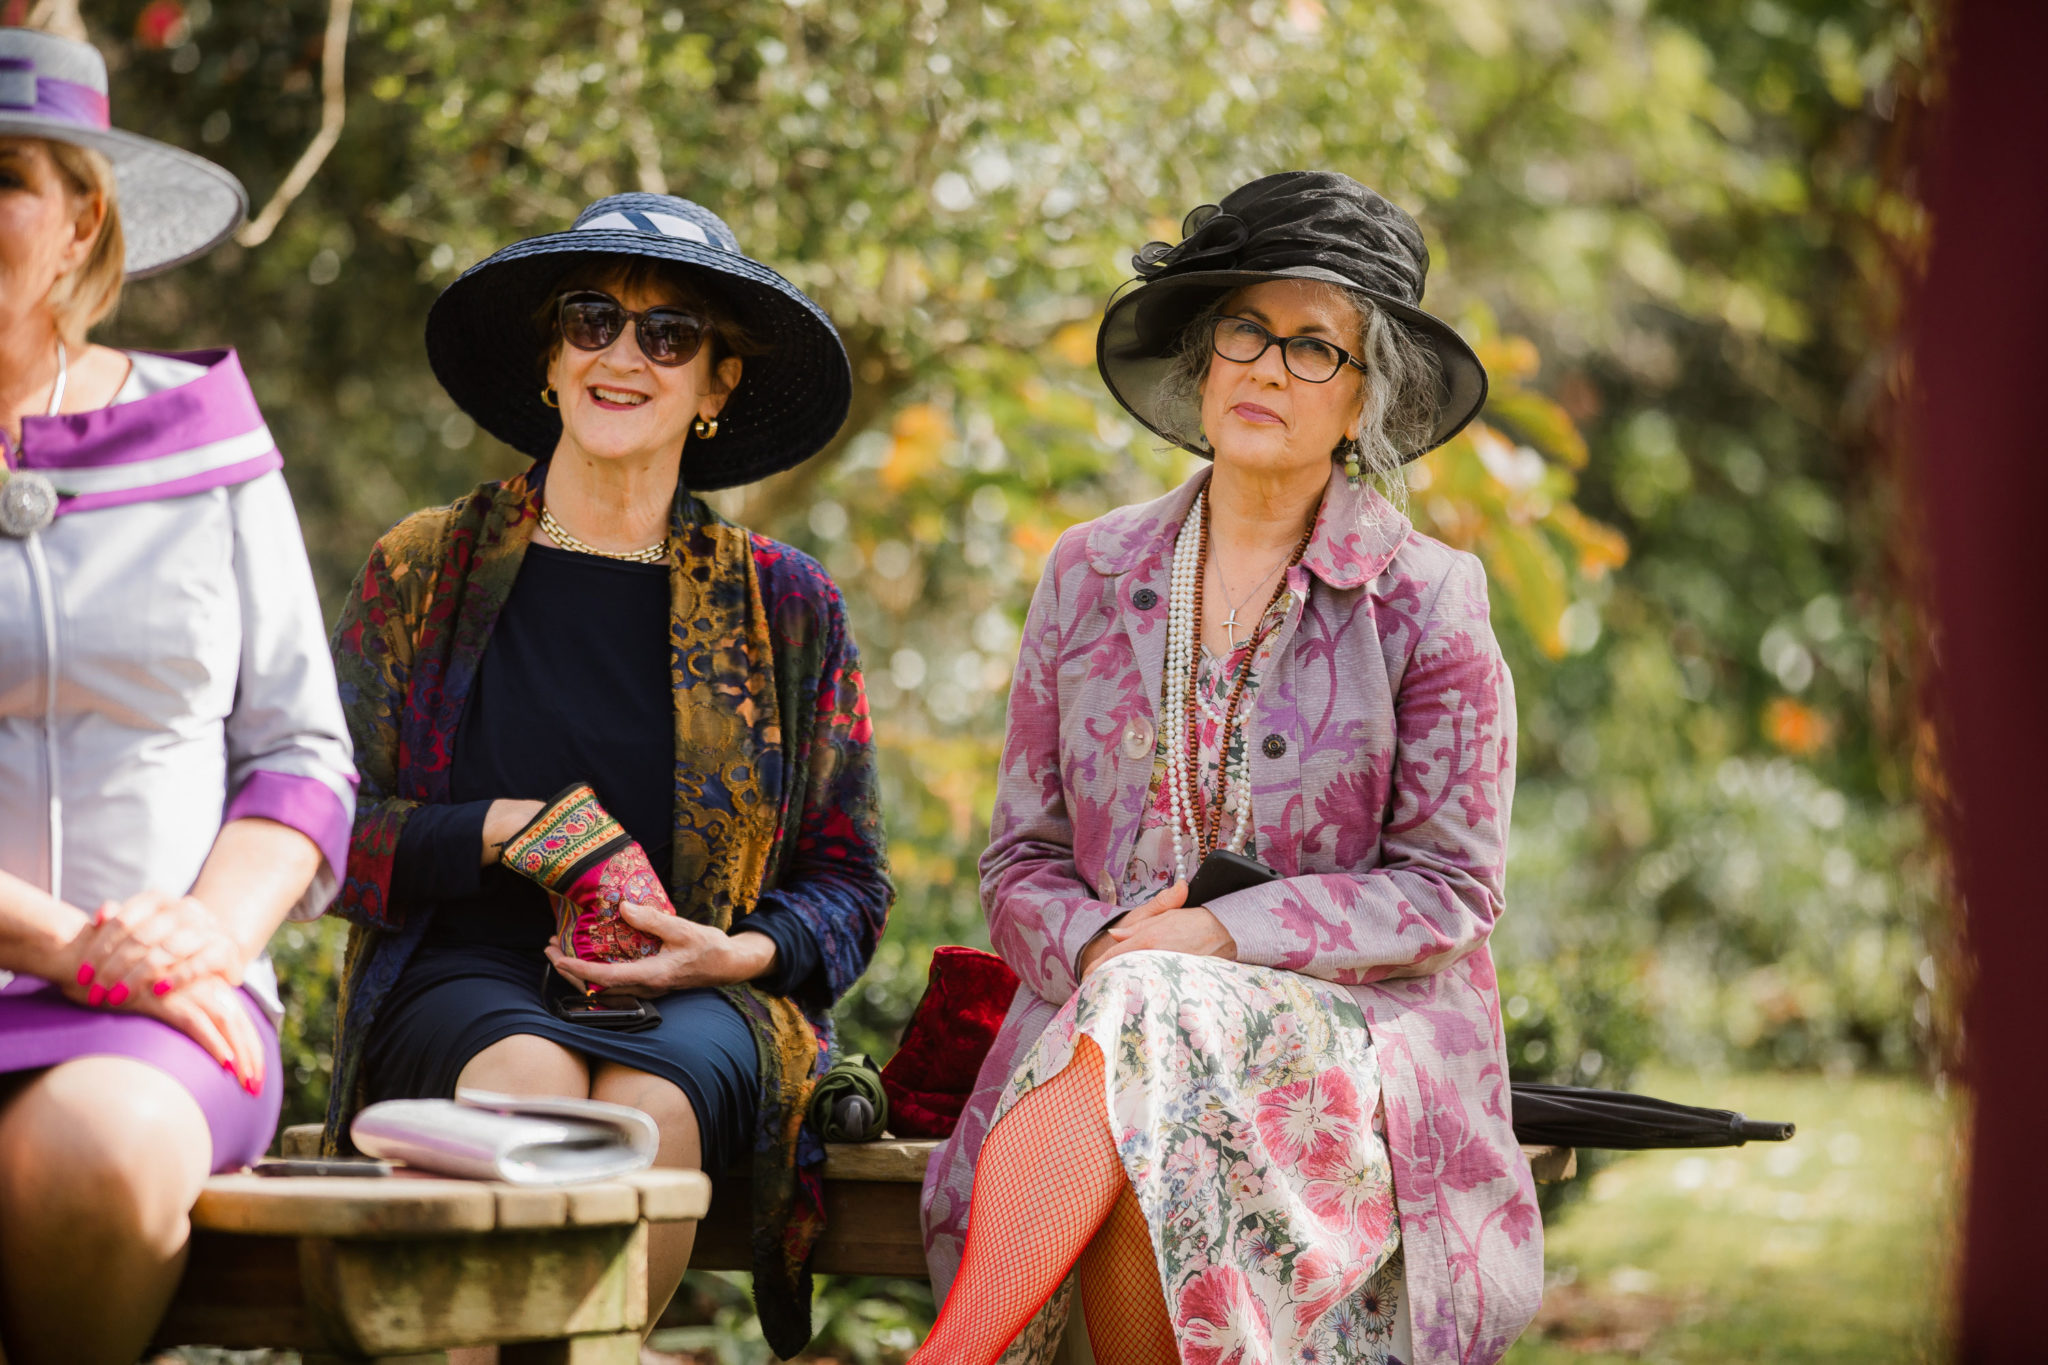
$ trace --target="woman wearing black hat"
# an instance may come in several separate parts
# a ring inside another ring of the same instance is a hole
[[[924,1192],[928,1254],[946,1305],[917,1360],[950,1365],[1047,1357],[1069,1305],[1055,1293],[1072,1270],[1096,1358],[1129,1363],[1496,1361],[1535,1311],[1542,1280],[1540,1219],[1509,1120],[1507,1067],[1487,935],[1501,910],[1515,715],[1477,561],[1422,535],[1367,482],[1453,436],[1483,403],[1484,370],[1454,331],[1419,308],[1428,254],[1410,217],[1348,176],[1295,171],[1258,180],[1190,216],[1181,245],[1151,244],[1135,258],[1140,284],[1111,302],[1098,339],[1101,373],[1120,402],[1154,432],[1215,461],[1174,493],[1069,530],[1051,556],[1025,628],[981,889],[994,943],[1023,981],[957,1130],[931,1163]]]
[[[760,478],[814,454],[843,422],[851,386],[845,352],[824,313],[778,274],[741,254],[726,224],[701,206],[672,197],[627,193],[593,203],[570,230],[514,244],[465,273],[434,305],[426,339],[437,378],[479,424],[537,460],[528,472],[409,518],[378,541],[336,631],[337,668],[364,781],[339,911],[354,923],[344,978],[328,1143],[339,1147],[358,1106],[382,1098],[451,1096],[457,1088],[615,1100],[651,1113],[662,1129],[661,1163],[720,1171],[752,1154],[757,1294],[769,1343],[793,1355],[810,1336],[805,1256],[823,1220],[817,1180],[796,1163],[803,1107],[831,1042],[830,1006],[867,966],[891,900],[877,812],[872,742],[858,662],[835,586],[809,557],[721,520],[695,494]],[[652,1234],[649,1305],[657,1317],[689,1260],[688,1225]]]

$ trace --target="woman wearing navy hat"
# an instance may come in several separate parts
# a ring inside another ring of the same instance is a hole
[[[191,1208],[207,1175],[253,1162],[269,1144],[282,1102],[277,989],[264,945],[288,914],[310,919],[333,897],[345,858],[355,781],[314,585],[275,445],[233,351],[146,354],[90,344],[88,330],[113,309],[123,282],[205,253],[241,221],[243,191],[228,172],[184,151],[109,126],[105,63],[90,45],[36,30],[0,28],[0,1357],[14,1364],[135,1361],[171,1297],[183,1263]]]
[[[830,1047],[832,1004],[867,967],[893,893],[885,871],[870,727],[857,657],[836,587],[808,556],[721,520],[697,495],[780,471],[817,452],[844,422],[851,388],[846,353],[822,310],[772,270],[746,257],[717,215],[676,197],[626,193],[591,204],[568,231],[519,242],[470,269],[441,295],[427,322],[428,355],[443,386],[483,427],[536,459],[528,471],[407,519],[380,539],[350,594],[335,636],[336,666],[365,781],[338,912],[352,921],[327,1140],[338,1147],[358,1106],[385,1098],[451,1096],[457,1088],[614,1100],[649,1112],[662,1128],[661,1164],[723,1171],[750,1159],[756,1207],[757,1294],[770,1345],[791,1356],[809,1339],[807,1252],[822,1224],[816,1138],[801,1129],[806,1099]],[[654,1230],[649,1306],[657,1317],[689,1261],[690,1227]]]
[[[1213,461],[1175,491],[1071,529],[1052,552],[1025,626],[981,891],[993,943],[1022,981],[956,1130],[929,1165],[924,1192],[927,1253],[945,1305],[918,1365],[1042,1359],[1059,1338],[1069,1271],[1095,1357],[1125,1365],[1262,1361],[1328,1365],[1466,1365],[1499,1359],[1535,1310],[1542,1283],[1541,1222],[1508,1114],[1508,1069],[1488,937],[1501,909],[1514,750],[1513,687],[1490,629],[1482,565],[1421,533],[1368,483],[1447,440],[1478,412],[1487,387],[1481,363],[1454,330],[1419,307],[1429,255],[1410,216],[1347,175],[1291,171],[1260,178],[1188,216],[1181,244],[1151,243],[1135,257],[1139,281],[1110,303],[1099,335],[1099,367],[1114,397],[1159,436]]]

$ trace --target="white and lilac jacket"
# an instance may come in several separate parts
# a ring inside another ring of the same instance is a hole
[[[315,918],[333,896],[346,856],[356,780],[314,583],[274,442],[232,350],[174,356],[134,353],[131,376],[113,403],[99,411],[25,418],[20,450],[0,449],[11,470],[39,470],[62,494],[55,522],[20,539],[0,534],[0,868],[86,910],[149,888],[180,892],[190,888],[224,822],[262,816],[301,830],[321,849],[324,862],[292,917]],[[266,962],[256,965],[248,985],[274,1009],[276,991]]]
[[[1343,986],[1364,1012],[1379,1056],[1417,1365],[1496,1362],[1537,1310],[1543,1279],[1541,1226],[1530,1173],[1512,1132],[1504,1041],[1489,936],[1502,907],[1516,727],[1512,683],[1490,628],[1485,580],[1479,561],[1418,533],[1384,500],[1333,473],[1306,555],[1288,574],[1288,613],[1247,723],[1258,856],[1284,879],[1222,897],[1208,906],[1235,938],[1241,962],[1292,970]],[[990,843],[981,861],[982,897],[995,948],[1023,980],[955,1131],[929,1164],[922,1198],[928,1260],[942,1296],[959,1266],[975,1161],[1005,1081],[1077,986],[1074,965],[1083,947],[1122,910],[1117,895],[1139,834],[1152,775],[1173,543],[1208,470],[1171,493],[1069,530],[1054,549],[1030,608],[1013,686]]]

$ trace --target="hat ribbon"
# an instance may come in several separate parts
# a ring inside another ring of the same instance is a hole
[[[1250,236],[1248,226],[1237,215],[1223,212],[1216,204],[1198,206],[1182,221],[1183,240],[1176,246],[1159,240],[1147,243],[1132,258],[1133,270],[1147,281],[1169,273],[1182,273],[1199,265],[1211,268],[1229,268]]]
[[[110,125],[108,97],[84,85],[37,75],[33,61],[25,58],[0,57],[0,110],[22,112],[105,129]]]

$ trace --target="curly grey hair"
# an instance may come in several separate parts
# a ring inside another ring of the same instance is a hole
[[[1406,482],[1398,471],[1407,458],[1429,445],[1439,418],[1443,385],[1441,365],[1435,351],[1364,294],[1333,284],[1322,284],[1327,298],[1344,300],[1357,312],[1358,326],[1354,351],[1369,371],[1362,386],[1359,457],[1361,468],[1398,506],[1405,501]],[[1170,367],[1158,386],[1159,412],[1172,437],[1202,450],[1211,450],[1201,426],[1201,394],[1213,357],[1210,325],[1234,295],[1225,295],[1208,306],[1185,328]],[[1332,452],[1333,462],[1344,460],[1342,446]]]

